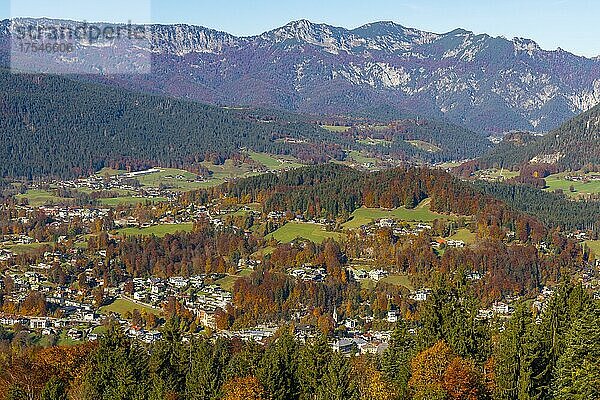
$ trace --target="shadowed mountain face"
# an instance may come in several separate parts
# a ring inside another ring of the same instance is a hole
[[[509,135],[502,144],[481,159],[483,165],[488,166],[511,167],[526,163],[554,164],[563,169],[572,169],[576,170],[586,166],[597,168],[600,164],[600,104],[584,113],[569,120],[559,127],[542,137],[531,138],[526,135],[524,139],[519,135]]]
[[[532,40],[496,38],[459,29],[441,35],[409,28],[390,22],[376,22],[352,30],[300,20],[257,36],[243,38],[201,27],[182,25],[150,25],[146,27],[150,39],[147,48],[133,48],[134,52],[152,52],[153,72],[147,75],[91,77],[132,89],[154,92],[220,104],[265,106],[313,114],[350,114],[363,116],[402,115],[417,114],[450,120],[481,132],[500,132],[514,129],[544,131],[556,127],[566,119],[590,108],[600,101],[600,60],[576,56],[563,50],[545,51]],[[0,29],[6,47],[9,22],[4,20]],[[109,46],[98,51],[111,51]],[[31,23],[32,19],[18,22]]]

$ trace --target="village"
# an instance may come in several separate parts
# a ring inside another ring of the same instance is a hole
[[[336,221],[308,219],[301,215],[273,211],[265,214],[251,205],[223,205],[219,201],[206,204],[192,204],[174,209],[170,208],[152,217],[141,216],[126,207],[117,209],[108,206],[67,204],[59,205],[31,205],[24,203],[15,205],[17,212],[7,223],[26,224],[42,215],[48,220],[47,227],[56,232],[51,242],[26,234],[8,234],[0,236],[0,260],[3,270],[0,288],[5,293],[3,301],[14,305],[15,310],[24,304],[35,303],[30,314],[3,311],[0,315],[0,325],[39,337],[51,338],[59,343],[71,343],[96,340],[101,336],[107,321],[116,321],[128,336],[144,343],[152,343],[161,338],[159,319],[167,302],[176,301],[195,316],[200,325],[196,331],[183,336],[188,341],[194,334],[266,342],[281,326],[276,324],[256,326],[238,330],[218,329],[216,313],[232,306],[234,286],[221,284],[241,274],[249,274],[261,261],[255,258],[240,259],[235,273],[202,274],[185,277],[180,276],[133,278],[116,286],[109,286],[89,269],[80,268],[87,237],[96,221],[110,219],[113,225],[108,237],[119,242],[126,232],[161,232],[175,232],[201,219],[208,221],[216,230],[228,229],[248,235],[252,234],[247,229],[233,225],[232,215],[250,215],[256,223],[267,223],[276,228],[291,223],[327,227],[332,227]],[[373,325],[374,317],[366,314],[354,319],[340,319],[335,310],[331,317],[334,322],[332,348],[345,354],[366,353],[381,354],[387,347],[393,327],[402,316],[393,306],[377,325],[386,329],[364,328]],[[96,176],[76,181],[54,182],[63,189],[118,190],[135,191],[139,196],[175,199],[175,193],[163,188],[139,188],[130,181],[139,176],[133,173],[106,178]],[[387,230],[399,240],[408,240],[433,230],[432,223],[420,222],[407,223],[388,216],[365,221],[356,228],[367,237],[374,237],[381,230]],[[479,310],[477,320],[498,323],[513,314],[519,298],[507,296],[489,308]],[[359,283],[383,281],[390,276],[390,270],[384,266],[368,268],[350,264],[346,268],[349,278]],[[300,267],[288,267],[285,273],[297,280],[321,283],[328,278],[324,267],[307,264]],[[301,323],[308,310],[301,309],[292,321],[297,339],[305,341],[318,335],[318,328]],[[600,266],[598,262],[586,268],[580,279],[581,283],[600,297]],[[18,265],[19,250],[38,247],[47,249],[38,263],[28,265]],[[431,241],[432,250],[439,252],[447,248],[463,248],[469,245],[465,240],[448,237]],[[71,285],[59,284],[49,276],[57,265],[76,274],[79,278]],[[419,287],[406,294],[408,300],[416,303],[427,301],[432,292],[428,287]],[[555,290],[545,286],[533,303],[535,309],[542,312]],[[583,243],[588,239],[586,232],[568,232],[566,236]],[[95,253],[93,263],[106,264],[106,250]],[[468,281],[475,282],[484,278],[479,271],[470,271],[467,276]],[[301,245],[307,239],[297,238],[290,243]],[[73,225],[83,226],[82,230],[73,232]],[[32,292],[41,295],[42,300],[32,298]],[[84,292],[82,285],[91,289]]]

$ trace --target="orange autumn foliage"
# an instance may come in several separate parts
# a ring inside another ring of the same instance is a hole
[[[411,376],[409,385],[414,394],[414,398],[426,398],[433,393],[444,393],[445,397],[455,400],[476,400],[481,396],[482,379],[473,362],[455,355],[450,347],[443,341],[439,341],[431,347],[420,352],[411,362]]]
[[[266,394],[263,387],[256,377],[252,376],[242,378],[234,378],[226,382],[223,386],[224,400],[262,400],[266,399]]]

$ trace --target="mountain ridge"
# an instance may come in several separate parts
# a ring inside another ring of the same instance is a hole
[[[499,146],[479,160],[481,166],[486,167],[514,168],[524,164],[554,164],[562,170],[577,170],[585,167],[593,170],[600,168],[600,104],[567,121],[558,128],[541,137],[525,137],[523,141],[517,136],[511,140],[506,140]]]
[[[600,58],[586,58],[559,49],[547,51],[531,39],[494,37],[459,28],[443,34],[427,32],[388,21],[373,22],[351,29],[299,20],[258,35],[239,37],[218,30],[190,25],[146,25],[151,37],[149,48],[135,50],[151,52],[155,71],[149,76],[113,76],[87,77],[134,90],[147,91],[222,105],[246,105],[274,108],[309,114],[376,114],[378,109],[392,110],[397,116],[416,115],[446,120],[480,132],[495,133],[513,130],[549,131],[567,119],[600,103]]]

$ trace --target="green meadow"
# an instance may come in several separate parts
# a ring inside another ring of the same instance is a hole
[[[429,152],[434,153],[438,152],[442,150],[441,148],[437,146],[427,142],[419,140],[408,140],[406,142],[419,149],[425,151]]]
[[[26,198],[31,206],[36,207],[42,206],[47,204],[51,204],[68,203],[74,201],[71,199],[59,197],[45,190],[30,189],[26,193],[17,195],[16,198],[21,200]]]
[[[266,153],[261,153],[250,151],[249,150],[248,154],[250,158],[259,163],[263,165],[270,170],[273,171],[290,168],[298,168],[304,166],[291,158],[287,158],[283,157],[277,158],[273,156]]]
[[[409,275],[397,274],[392,274],[380,280],[379,282],[401,287],[403,287],[410,291],[414,290],[413,286],[410,281]],[[371,279],[365,279],[360,282],[362,288],[371,290],[374,289],[377,283]]]
[[[325,125],[321,125],[321,127],[331,132],[341,133],[345,132],[351,128],[348,126],[343,126]]]
[[[55,245],[51,242],[44,242],[42,243],[20,244],[11,245],[7,245],[2,248],[10,251],[18,255],[26,254],[42,248]]]
[[[115,207],[121,205],[129,205],[146,204],[147,202],[154,203],[166,202],[168,199],[161,197],[141,197],[125,196],[123,197],[107,198],[99,199],[99,203],[104,206]]]
[[[222,289],[230,292],[232,291],[236,281],[241,278],[248,276],[252,274],[252,269],[243,269],[236,275],[229,275],[215,282],[216,283],[221,286]]]
[[[143,306],[138,304],[134,302],[123,298],[119,298],[112,303],[108,305],[104,306],[100,308],[100,313],[107,314],[111,312],[115,312],[123,317],[127,313],[137,309],[138,311],[147,313],[151,313],[156,315],[160,315],[161,311],[147,306]]]
[[[464,242],[467,244],[472,244],[476,242],[477,236],[476,234],[467,229],[459,229],[455,234],[449,237],[448,238],[448,239],[455,240],[459,240]]]
[[[454,216],[441,214],[434,212],[429,209],[429,200],[427,199],[413,209],[408,209],[401,207],[390,210],[379,208],[372,208],[362,207],[356,210],[352,214],[352,218],[347,222],[343,224],[344,228],[351,229],[355,229],[361,226],[383,218],[412,222],[430,222],[436,219],[451,219],[455,218]]]
[[[584,242],[586,243],[584,244],[590,249],[597,259],[600,259],[600,240],[590,241],[592,240]]]
[[[362,164],[375,164],[379,161],[375,158],[366,156],[361,153],[357,151],[353,150],[348,153],[348,159],[350,159],[357,163]]]
[[[600,193],[600,181],[578,182],[572,181],[565,179],[566,174],[564,173],[552,175],[545,178],[546,184],[545,190],[549,191],[562,190],[565,194],[573,197],[577,197],[581,195],[594,194]],[[569,191],[572,185],[574,189],[574,192]]]

